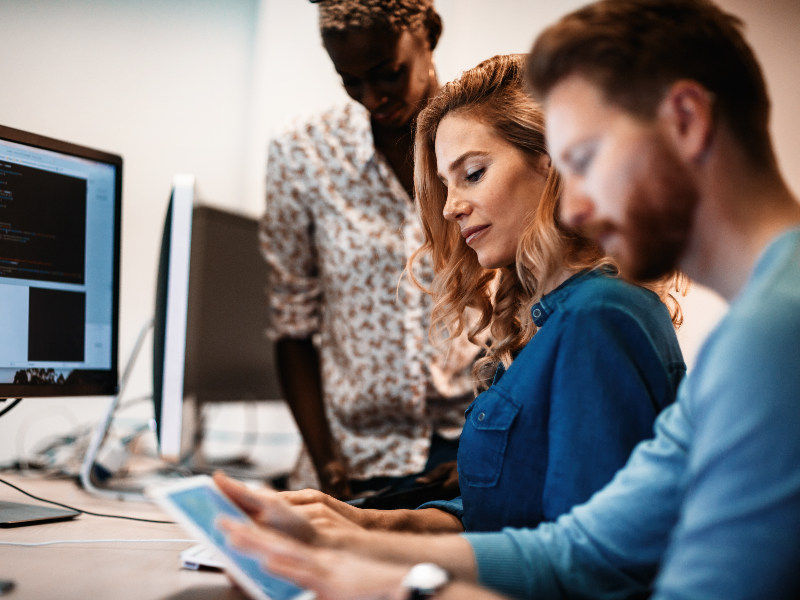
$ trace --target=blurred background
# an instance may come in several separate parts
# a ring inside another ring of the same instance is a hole
[[[346,97],[318,37],[315,6],[304,0],[0,0],[0,37],[4,48],[0,70],[0,124],[120,154],[124,157],[120,359],[122,369],[141,327],[153,313],[157,264],[163,223],[173,174],[182,172],[195,174],[200,197],[208,203],[255,216],[262,212],[267,141],[273,127],[281,121],[343,101]],[[435,55],[440,82],[447,81],[491,55],[527,51],[537,33],[560,16],[586,3],[574,0],[435,0],[444,22],[444,34]],[[773,102],[772,129],[779,159],[792,190],[800,193],[800,115],[795,107],[800,95],[800,3],[795,0],[718,0],[718,4],[745,20],[747,34],[765,70]],[[278,470],[291,464],[300,442],[286,407],[273,405],[221,405],[210,418],[212,451],[224,456],[245,443],[256,458],[270,463]],[[0,421],[0,464],[23,456],[49,437],[101,419],[107,398],[28,399]],[[724,312],[725,302],[697,285],[682,302],[687,321],[679,336],[690,367],[700,343]],[[138,363],[127,395],[134,398],[151,393],[151,353],[148,345]],[[144,401],[119,417],[139,422],[149,417],[150,405]]]

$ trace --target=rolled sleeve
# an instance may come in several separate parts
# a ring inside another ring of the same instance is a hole
[[[463,534],[472,547],[478,572],[478,579],[481,585],[513,598],[531,598],[531,590],[535,588],[537,597],[556,599],[565,597],[563,590],[550,567],[547,555],[533,531],[529,530],[506,530],[498,533]]]
[[[319,331],[322,295],[315,244],[312,213],[307,200],[314,190],[309,186],[302,165],[304,154],[302,148],[295,147],[287,140],[276,139],[271,142],[268,155],[266,209],[260,223],[259,239],[263,256],[270,266],[270,302],[269,307],[271,319],[269,334],[273,339],[308,337]]]
[[[428,502],[418,507],[417,510],[432,508],[438,509],[453,515],[463,522],[464,510],[462,498],[460,496],[451,500],[440,500]]]

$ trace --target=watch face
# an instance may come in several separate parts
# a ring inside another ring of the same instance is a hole
[[[446,571],[434,564],[430,563],[424,563],[413,566],[403,581],[403,585],[412,591],[411,598],[417,598],[431,594],[443,586],[449,581],[449,577]]]

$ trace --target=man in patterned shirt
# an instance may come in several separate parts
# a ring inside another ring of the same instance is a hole
[[[273,330],[284,391],[306,444],[289,485],[294,488],[315,487],[341,498],[363,491],[414,480],[440,462],[454,460],[465,407],[472,401],[471,365],[478,349],[465,340],[457,340],[446,354],[431,347],[428,337],[430,299],[402,276],[408,257],[423,242],[412,199],[411,121],[439,87],[431,58],[443,26],[430,0],[325,0],[319,4],[322,39],[349,95],[356,101],[290,126],[273,138],[269,149],[266,211],[261,224],[261,248],[272,269],[271,305]],[[423,282],[430,274],[416,273]]]

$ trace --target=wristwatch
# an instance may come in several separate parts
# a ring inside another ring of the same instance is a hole
[[[411,568],[402,581],[402,585],[408,590],[408,600],[418,600],[432,597],[445,585],[449,582],[450,577],[446,571],[433,563],[420,563]]]

